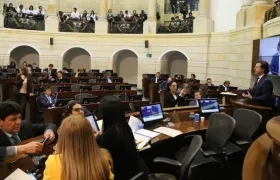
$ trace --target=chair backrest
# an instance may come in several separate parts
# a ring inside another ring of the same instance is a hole
[[[72,85],[71,86],[71,90],[74,92],[79,92],[80,88],[80,86],[83,86],[83,84],[74,84]]]
[[[76,94],[74,98],[75,98],[76,101],[80,104],[84,103],[83,102],[83,99],[86,98],[93,98],[95,97],[91,94],[87,93],[79,93],[81,94]]]
[[[92,90],[100,90],[100,86],[102,85],[94,85],[93,87],[92,85]]]
[[[195,135],[192,139],[192,140],[184,158],[183,163],[181,168],[181,172],[180,179],[181,180],[189,179],[190,174],[189,172],[190,166],[193,161],[195,157],[199,151],[203,143],[203,141],[200,135]]]
[[[96,79],[89,79],[88,82],[91,83],[96,83]]]
[[[36,97],[36,102],[39,108],[39,112],[43,112],[43,110],[39,103],[39,97]]]
[[[130,179],[128,180],[141,180],[141,176],[142,177],[144,173],[142,172],[139,173]]]
[[[54,85],[50,87],[52,92],[53,93],[58,92],[58,87],[60,87],[60,85]]]
[[[115,94],[113,95],[117,97],[122,101],[129,101],[129,99],[128,95],[124,94]]]
[[[236,122],[235,129],[234,129],[232,137],[235,139],[233,140],[250,140],[250,139],[255,132],[256,132],[260,125],[262,121],[262,117],[258,112],[248,109],[241,108],[234,111],[233,118],[234,118]]]
[[[214,148],[214,149],[223,148],[226,142],[227,142],[231,135],[234,129],[235,125],[235,120],[230,116],[224,113],[213,113],[209,118],[208,122],[208,126],[205,138],[207,146]]]

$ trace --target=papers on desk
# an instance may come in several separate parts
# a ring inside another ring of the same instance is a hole
[[[224,95],[237,96],[237,94],[230,92],[222,92],[219,94]]]
[[[138,124],[143,122],[140,122],[142,121],[137,118],[133,116],[130,116],[129,122],[128,123],[132,131],[133,132],[138,130]]]
[[[7,180],[36,180],[36,178],[32,177],[33,176],[27,174],[20,169],[19,168],[17,169],[6,178],[4,179]]]
[[[160,127],[153,130],[153,131],[163,134],[164,134],[171,137],[175,137],[182,134],[182,132],[177,130],[165,127]]]
[[[156,137],[160,135],[160,133],[155,132],[148,130],[144,129],[140,129],[140,130],[133,132],[136,134],[146,137],[151,139]]]
[[[135,134],[134,132],[134,136],[136,143],[138,151],[139,150],[140,150],[149,144],[147,143],[152,139],[138,134]]]

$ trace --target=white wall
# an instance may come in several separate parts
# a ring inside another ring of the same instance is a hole
[[[210,17],[214,22],[214,31],[217,32],[226,31],[230,30],[235,29],[236,23],[236,16],[237,12],[241,9],[242,4],[242,0],[210,0]]]

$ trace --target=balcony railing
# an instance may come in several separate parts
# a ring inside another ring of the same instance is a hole
[[[4,27],[8,28],[17,29],[35,30],[44,31],[45,29],[45,23],[44,16],[32,16],[22,17],[16,13],[10,12],[8,13],[6,13],[4,17]]]
[[[108,28],[109,33],[114,33],[119,34],[117,33],[128,34],[142,34],[143,32],[143,25],[142,23],[128,22],[114,22],[116,23],[112,23],[107,26],[110,28]]]
[[[273,7],[267,11],[265,12],[264,23],[270,20],[280,16],[280,4],[277,4],[277,5]]]
[[[79,20],[67,20],[67,21],[59,23],[59,31],[62,32],[77,32],[90,33],[94,33],[95,31],[95,25],[96,24],[85,21],[84,22]]]
[[[157,29],[157,33],[159,34],[174,33],[192,33],[193,31],[193,25],[188,23],[187,21],[183,20],[181,21],[166,21],[162,24],[159,24]]]

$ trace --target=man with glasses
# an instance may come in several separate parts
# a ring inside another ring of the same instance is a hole
[[[55,134],[57,129],[55,125],[51,124],[32,124],[25,120],[21,121],[21,111],[20,107],[17,103],[10,101],[0,102],[0,147],[5,147],[6,149],[3,154],[10,156],[14,156],[20,154],[34,154],[42,152],[43,144],[39,142],[33,141],[29,143],[22,145],[17,145],[22,141],[34,137],[41,135],[44,135],[44,138],[50,137],[48,144],[54,141],[56,136]]]

